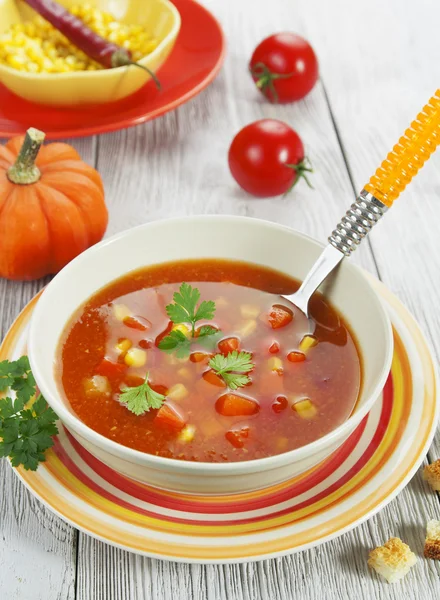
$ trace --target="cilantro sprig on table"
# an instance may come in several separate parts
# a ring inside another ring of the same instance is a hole
[[[152,389],[148,381],[149,373],[147,373],[144,384],[134,387],[128,387],[123,390],[122,391],[119,397],[120,402],[124,404],[131,412],[138,416],[143,414],[151,409],[159,409],[164,402],[166,397]]]
[[[179,292],[175,292],[173,296],[174,303],[170,304],[166,306],[166,311],[170,319],[175,325],[184,324],[189,324],[191,328],[190,335],[188,336],[178,329],[173,330],[168,334],[159,342],[158,347],[165,352],[171,352],[175,351],[178,358],[184,358],[190,353],[192,342],[196,340],[200,344],[204,346],[212,346],[216,341],[216,337],[221,335],[218,329],[210,325],[204,325],[196,332],[195,326],[198,321],[213,319],[215,314],[215,302],[211,301],[203,301],[198,305],[200,298],[200,291],[185,282],[180,287]]]
[[[252,360],[252,355],[244,351],[233,351],[227,355],[217,354],[210,360],[208,364],[218,376],[222,377],[227,386],[232,390],[235,390],[246,385],[251,382],[251,378],[247,375],[255,366]]]
[[[27,356],[23,356],[16,361],[11,362],[7,360],[0,362],[0,393],[10,388],[16,395],[14,399],[10,396],[0,398],[0,457],[9,457],[14,468],[21,465],[27,470],[36,470],[39,463],[45,460],[45,451],[53,445],[53,436],[59,433],[56,424],[57,416],[40,393],[33,403],[31,400],[36,393],[36,384],[30,368]]]

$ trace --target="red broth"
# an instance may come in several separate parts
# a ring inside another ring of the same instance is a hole
[[[301,311],[294,311],[291,318],[273,308],[274,298],[268,294],[292,293],[300,284],[285,275],[256,265],[222,260],[194,260],[159,265],[131,273],[98,292],[73,316],[60,344],[57,368],[65,395],[79,418],[92,429],[120,444],[154,455],[190,461],[225,462],[249,460],[271,456],[303,446],[330,432],[348,418],[358,398],[361,380],[361,361],[354,338],[341,316],[317,293],[311,301],[311,313],[316,325],[314,338],[303,338],[309,327]],[[214,318],[196,325],[211,324],[221,330],[209,352],[194,339],[189,357],[180,359],[158,348],[157,343],[173,326],[165,309],[184,280],[200,290],[201,300],[213,300],[217,304]],[[253,370],[249,373],[250,383],[236,390],[229,390],[222,379],[207,364],[210,356],[221,351],[226,355],[235,349],[252,353]],[[120,402],[121,390],[144,383],[147,374],[151,387],[166,397],[164,405],[138,416]]]

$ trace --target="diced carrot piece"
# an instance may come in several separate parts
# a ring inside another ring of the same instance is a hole
[[[276,400],[274,401],[272,405],[272,409],[275,413],[279,413],[286,409],[288,406],[288,401],[286,397],[284,396],[277,396]]]
[[[190,354],[190,361],[194,363],[207,363],[211,357],[212,355],[202,352],[194,352]]]
[[[304,353],[296,351],[292,351],[288,353],[287,358],[290,362],[295,363],[302,362],[306,360],[306,357]]]
[[[127,366],[124,364],[112,362],[111,360],[106,357],[99,363],[96,369],[96,373],[100,375],[105,376],[112,380],[122,380],[127,370]]]
[[[236,350],[239,350],[239,339],[235,337],[230,337],[220,341],[218,344],[219,351],[223,354],[226,355]]]
[[[226,385],[222,378],[216,374],[213,370],[209,370],[204,372],[202,376],[205,381],[214,385],[218,387],[226,387]]]
[[[184,417],[172,406],[168,403],[164,403],[158,412],[154,419],[154,423],[160,426],[177,431],[180,431],[186,424]]]
[[[273,342],[269,348],[269,353],[273,354],[277,354],[280,350],[280,346],[278,342]]]
[[[289,324],[293,319],[293,314],[291,310],[286,307],[279,305],[273,305],[270,313],[268,319],[270,324],[273,329],[277,329],[285,326]]]
[[[257,414],[260,408],[259,404],[255,400],[231,393],[227,393],[219,397],[215,405],[217,412],[223,416],[244,416]]]
[[[136,316],[128,316],[123,319],[124,325],[131,328],[136,330],[145,331],[151,328],[151,323],[146,319],[142,317]]]
[[[236,448],[243,448],[244,444],[243,438],[248,438],[249,434],[249,427],[245,427],[240,430],[231,430],[225,433],[225,438]]]

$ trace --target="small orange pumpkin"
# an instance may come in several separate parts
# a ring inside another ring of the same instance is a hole
[[[30,127],[25,136],[16,137],[8,141],[5,146],[0,146],[0,276],[10,279],[25,280],[37,279],[57,272],[81,252],[102,239],[108,223],[108,214],[104,199],[104,191],[101,177],[95,169],[83,162],[74,148],[64,143],[53,143],[43,147],[44,133]]]

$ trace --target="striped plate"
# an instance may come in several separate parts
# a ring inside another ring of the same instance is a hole
[[[306,474],[265,490],[231,496],[206,497],[172,493],[148,487],[120,475],[93,457],[62,428],[53,448],[47,454],[47,461],[35,472],[27,472],[20,468],[14,470],[22,481],[47,507],[71,524],[96,538],[125,549],[149,556],[178,561],[205,563],[237,562],[264,559],[298,551],[334,538],[370,517],[387,504],[407,483],[422,461],[431,441],[437,424],[436,375],[430,351],[415,321],[399,301],[384,286],[375,282],[388,307],[394,330],[395,350],[391,373],[380,400],[344,445],[327,460]],[[7,335],[0,351],[0,358],[16,359],[24,352],[29,320],[38,298],[35,298],[22,312]]]

